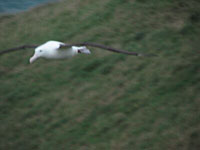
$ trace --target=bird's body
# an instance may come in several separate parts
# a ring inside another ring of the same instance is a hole
[[[71,57],[77,53],[71,48],[67,48],[62,50],[59,50],[59,49],[61,45],[65,45],[64,43],[56,41],[49,41],[45,43],[36,48],[35,51],[45,50],[44,54],[45,53],[46,54],[42,57],[52,59],[60,59],[68,57]]]
[[[49,59],[58,59],[69,58],[74,56],[80,53],[90,54],[89,48],[88,50],[85,46],[76,47],[78,46],[73,46],[69,48],[61,49],[62,46],[65,46],[65,43],[60,42],[56,41],[49,41],[45,43],[37,47],[36,47],[34,56],[30,58],[30,63],[34,62],[37,58],[41,57]]]

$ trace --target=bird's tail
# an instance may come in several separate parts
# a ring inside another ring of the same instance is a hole
[[[91,54],[90,50],[85,46],[78,47],[76,46],[72,46],[72,49],[76,50],[78,53]]]

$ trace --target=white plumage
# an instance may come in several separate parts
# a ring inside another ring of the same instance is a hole
[[[37,47],[36,47],[34,55],[30,58],[30,63],[32,63],[37,59],[41,57],[49,59],[58,59],[69,58],[74,56],[78,54],[78,53],[82,53],[89,54],[91,53],[89,49],[88,49],[84,46],[79,47],[75,46],[70,47],[72,48],[61,49],[59,48],[63,45],[64,46],[65,44],[61,42],[57,41],[49,41],[45,43]]]

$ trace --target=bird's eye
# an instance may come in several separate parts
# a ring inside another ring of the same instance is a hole
[[[38,51],[41,52],[42,52],[42,50]]]

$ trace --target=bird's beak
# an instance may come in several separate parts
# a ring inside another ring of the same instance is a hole
[[[38,56],[34,54],[35,55],[30,58],[30,63],[33,63],[38,57]]]

